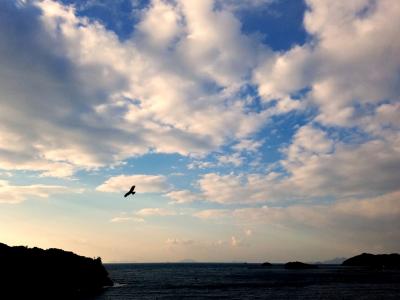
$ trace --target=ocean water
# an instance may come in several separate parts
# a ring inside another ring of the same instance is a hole
[[[381,270],[377,271],[360,268],[336,266],[332,265],[320,265],[319,269],[309,270],[285,270],[282,265],[275,265],[271,267],[264,267],[254,264],[217,264],[195,263],[165,263],[161,264],[105,264],[112,280],[117,283],[115,287],[106,288],[102,294],[95,297],[96,300],[115,299],[400,299],[400,270]]]

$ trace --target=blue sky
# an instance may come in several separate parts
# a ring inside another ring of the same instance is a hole
[[[400,165],[400,90],[399,29],[400,4],[390,0],[345,2],[270,0],[161,0],[7,1],[0,3],[0,133],[0,240],[9,244],[64,248],[89,256],[101,256],[106,261],[178,261],[186,258],[204,261],[253,261],[320,260],[366,252],[400,252],[400,245],[395,237],[399,229],[400,211],[399,169]],[[125,200],[122,196],[135,183],[138,194]]]

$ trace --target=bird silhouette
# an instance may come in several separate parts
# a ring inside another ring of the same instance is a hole
[[[134,188],[135,190],[135,186],[134,184],[131,188],[124,196],[125,197],[129,196],[130,194],[134,195],[135,193]]]

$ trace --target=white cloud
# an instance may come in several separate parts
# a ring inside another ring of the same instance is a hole
[[[128,191],[132,185],[136,185],[135,191],[138,193],[161,193],[166,191],[169,189],[169,185],[167,184],[166,177],[161,175],[147,175],[142,174],[138,175],[121,175],[112,177],[107,180],[102,184],[95,189],[102,192],[115,192],[124,193]]]
[[[251,203],[264,202],[269,198],[267,176],[254,174],[243,175],[236,175],[232,174],[228,175],[222,175],[214,173],[209,173],[204,175],[199,179],[198,183],[204,198],[209,201],[223,204],[244,203]]]
[[[288,148],[288,158],[282,162],[290,176],[286,180],[285,186],[294,190],[307,197],[331,195],[337,197],[354,196],[359,197],[389,192],[398,188],[400,177],[395,170],[400,168],[400,138],[399,134],[392,135],[387,139],[382,138],[374,139],[355,145],[338,142],[334,143],[328,139],[323,131],[304,127],[299,129],[292,144]]]
[[[255,82],[258,83],[258,90],[264,101],[270,101],[274,99],[284,99],[294,92],[308,86],[311,75],[314,69],[310,56],[311,49],[306,45],[302,47],[296,46],[280,55],[277,54],[273,57],[267,57],[267,59],[255,69],[253,74]]]
[[[187,165],[187,168],[190,169],[205,169],[210,168],[215,166],[215,164],[211,162],[207,161],[193,160],[195,161],[193,161]]]
[[[264,206],[259,208],[253,207],[241,208],[229,210],[226,209],[216,210],[210,215],[207,210],[196,213],[208,219],[213,219],[213,215],[223,215],[226,217],[236,217],[248,221],[254,221],[278,224],[280,223],[285,224],[299,225],[300,224],[318,227],[319,226],[334,226],[341,227],[341,221],[347,220],[346,222],[357,224],[360,218],[366,222],[374,222],[378,223],[386,219],[390,223],[396,222],[400,213],[400,207],[399,203],[400,195],[400,191],[395,191],[378,197],[362,199],[350,199],[336,201],[328,204],[311,204],[293,205],[285,207],[274,207]]]
[[[398,102],[399,103],[384,104],[380,105],[376,110],[376,114],[379,122],[384,126],[386,127],[388,126],[393,127],[399,129],[400,127],[400,120],[398,117],[400,113],[400,103]]]
[[[388,0],[325,1],[307,0],[309,7],[304,22],[306,31],[312,35],[309,42],[275,54],[254,39],[241,33],[241,24],[233,12],[241,5],[253,6],[266,1],[225,2],[220,9],[214,11],[214,1],[154,1],[142,15],[132,37],[124,42],[99,23],[77,16],[74,9],[48,0],[15,5],[14,1],[2,1],[0,5],[0,75],[1,103],[0,168],[7,170],[34,170],[45,176],[70,177],[79,169],[94,169],[118,163],[122,160],[149,152],[177,153],[197,158],[188,168],[216,167],[218,165],[200,159],[210,152],[236,142],[232,149],[238,151],[230,156],[224,154],[219,157],[219,163],[243,164],[241,153],[259,152],[262,143],[251,138],[272,116],[314,105],[318,110],[314,123],[300,127],[284,153],[281,165],[284,171],[256,174],[205,174],[197,181],[201,192],[199,198],[222,204],[247,204],[290,201],[370,197],[393,192],[398,188],[400,163],[399,106],[399,87],[400,43],[398,37],[400,3]],[[178,202],[194,201],[196,197],[186,191],[172,191],[162,175],[120,175],[109,179],[96,190],[122,193],[135,183],[139,192],[170,192],[168,196]],[[259,112],[247,110],[249,101],[237,93],[250,80],[256,84],[265,105],[277,102],[272,108]],[[48,186],[33,185],[27,188],[28,193],[41,197],[55,191]],[[316,210],[293,208],[293,212],[319,222],[321,217]],[[347,126],[346,137],[352,137],[350,131],[360,131],[368,136],[360,140],[342,141],[342,126]],[[208,211],[194,214],[202,219],[228,215],[226,211]],[[254,209],[272,219],[282,214],[279,209]],[[166,215],[165,211],[144,209],[142,215]],[[317,123],[339,126],[320,129]],[[25,197],[19,196],[9,202],[23,201]],[[301,90],[300,100],[293,96]],[[369,211],[380,208],[367,206]]]
[[[0,167],[9,170],[35,170],[46,176],[68,177],[80,169],[92,169],[114,164],[129,157],[141,155],[151,150],[156,152],[188,154],[204,154],[217,149],[230,140],[245,138],[260,128],[267,116],[266,112],[248,112],[246,101],[232,92],[228,97],[225,91],[236,91],[245,83],[257,61],[260,50],[255,41],[241,34],[240,23],[230,11],[214,11],[212,1],[180,2],[153,1],[147,11],[143,14],[131,39],[121,42],[117,36],[99,23],[77,16],[74,9],[49,0],[34,2],[27,2],[17,7],[13,1],[2,1],[1,8],[3,12],[1,29],[2,42],[0,79],[2,92],[1,131],[7,133],[0,142]]]
[[[143,36],[143,38],[148,39],[148,42],[157,47],[163,48],[168,47],[171,42],[178,36],[183,33],[182,28],[179,23],[181,15],[177,12],[177,8],[170,4],[165,1],[159,0],[154,0],[151,5],[146,12],[142,21],[137,27],[140,32]]]
[[[179,204],[190,203],[195,201],[199,199],[199,196],[188,190],[178,190],[174,191],[171,191],[165,195],[173,201],[169,202],[171,204]]]
[[[400,25],[400,4],[390,0],[372,1],[366,0],[329,2],[316,0],[307,0],[309,8],[304,17],[305,28],[312,37],[311,42],[301,46],[295,46],[289,51],[278,54],[273,58],[269,57],[254,72],[254,80],[259,86],[259,92],[266,101],[285,98],[303,89],[310,88],[310,93],[305,96],[310,102],[318,107],[320,112],[317,118],[320,123],[347,126],[357,124],[357,120],[364,112],[358,108],[388,100],[398,101],[400,93],[398,69],[400,64],[400,60],[397,54],[400,50],[400,43],[397,37],[398,33],[397,29]]]
[[[235,150],[241,152],[257,152],[262,145],[264,141],[260,141],[248,139],[245,139],[240,141],[232,147]]]
[[[400,135],[396,132],[391,131],[387,132],[379,138],[372,139],[359,143],[350,144],[331,139],[326,132],[311,125],[306,125],[299,128],[290,145],[284,149],[285,158],[280,161],[280,165],[285,169],[281,172],[236,174],[223,175],[215,173],[204,174],[198,181],[203,198],[209,201],[223,204],[246,203],[258,203],[288,201],[309,201],[330,197],[337,199],[345,197],[367,197],[386,193],[396,190],[400,181],[399,172],[395,171],[400,168]]]
[[[175,211],[167,209],[161,208],[144,208],[139,210],[132,213],[128,213],[124,212],[119,214],[119,215],[112,218],[110,220],[111,223],[119,223],[130,222],[141,223],[145,222],[147,217],[160,216],[158,217],[173,216],[178,214]]]
[[[53,195],[56,195],[62,193],[75,192],[79,192],[76,190],[67,189],[67,187],[54,185],[44,185],[40,184],[26,185],[13,185],[8,181],[4,180],[0,180],[0,203],[4,203],[15,204],[20,203],[26,200],[34,198],[48,198]]]
[[[118,130],[111,128],[106,129],[98,123],[89,121],[93,107],[104,100],[95,97],[95,93],[103,93],[111,87],[117,80],[108,79],[100,69],[90,71],[90,67],[80,68],[67,57],[62,41],[48,34],[46,26],[38,18],[39,12],[28,3],[16,9],[12,1],[2,1],[1,35],[3,39],[0,60],[3,67],[0,72],[2,96],[0,98],[3,108],[0,113],[3,121],[1,126],[2,138],[0,145],[0,167],[11,170],[34,170],[42,172],[46,176],[70,176],[77,168],[92,168],[100,166],[106,162],[111,163],[116,149],[120,148],[116,142],[122,138]],[[49,1],[39,3],[49,9],[48,14],[42,16],[43,21],[50,14],[57,15],[59,6]],[[66,25],[70,24],[73,16],[71,10],[65,10],[59,19],[65,19]],[[105,139],[106,132],[110,133],[114,132],[116,136],[111,134]],[[88,76],[97,73],[97,78]],[[117,75],[110,70],[109,75]]]
[[[353,234],[357,231],[360,232],[368,228],[377,236],[384,227],[388,234],[394,232],[398,226],[398,222],[400,214],[400,192],[396,191],[378,197],[362,199],[350,199],[341,200],[328,204],[296,205],[285,207],[269,207],[265,206],[261,208],[242,208],[231,211],[231,215],[240,219],[247,221],[260,222],[291,227],[306,226],[314,228],[318,228],[323,231],[328,228],[336,231],[347,230]],[[363,226],[359,227],[361,223]]]
[[[209,210],[204,210],[194,213],[193,216],[202,219],[219,219],[224,217],[229,216],[229,210],[219,209],[207,209]]]
[[[221,155],[217,156],[218,163],[223,165],[228,164],[235,165],[233,166],[237,167],[243,164],[243,162],[244,158],[238,153],[232,153],[234,154]]]
[[[277,0],[216,0],[216,3],[220,5],[225,9],[226,9],[234,11],[249,10],[256,9],[267,9],[269,4],[270,4],[276,1]]]
[[[129,222],[133,221],[134,222],[144,222],[145,220],[141,218],[137,218],[130,216],[118,216],[113,218],[109,221],[112,223],[116,223]]]
[[[194,240],[186,239],[168,238],[165,242],[166,245],[169,246],[189,246],[194,244],[195,242]]]
[[[161,208],[144,208],[140,210],[136,212],[135,211],[135,215],[140,217],[159,216],[171,216],[176,215],[176,212],[172,210]]]
[[[296,133],[290,146],[287,150],[287,154],[288,160],[292,161],[301,160],[304,155],[323,154],[327,154],[333,150],[333,142],[327,138],[326,134],[321,130],[319,130],[309,125],[305,125],[307,126],[300,127]]]
[[[224,208],[220,213],[227,218],[235,218],[234,223],[246,226],[261,226],[262,230],[269,228],[274,228],[297,235],[306,236],[313,236],[318,239],[326,239],[360,249],[364,249],[372,244],[382,245],[382,252],[386,249],[395,249],[399,247],[399,242],[397,238],[400,219],[400,190],[376,197],[361,199],[344,199],[329,203],[321,204],[297,204],[288,206],[270,207],[272,206],[237,208],[229,210]],[[242,240],[235,238],[230,241],[232,245]],[[209,217],[209,221],[214,220]],[[213,214],[218,215],[217,211]]]
[[[373,115],[363,116],[360,120],[360,127],[373,136],[381,136],[386,139],[390,140],[394,138],[400,129],[400,122],[398,116],[400,113],[400,102],[394,103],[385,103],[377,106]]]

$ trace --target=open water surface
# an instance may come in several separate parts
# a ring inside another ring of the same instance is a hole
[[[158,264],[105,264],[107,269],[116,286],[105,289],[103,293],[93,299],[99,300],[112,299],[120,300],[124,299],[400,299],[400,270],[373,270],[364,268],[346,267],[334,265],[320,265],[318,269],[306,270],[287,270],[281,265],[274,265],[270,267],[263,267],[258,264],[225,264],[193,263],[162,263]]]

